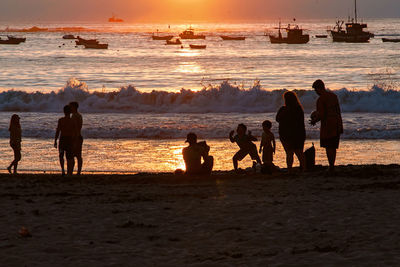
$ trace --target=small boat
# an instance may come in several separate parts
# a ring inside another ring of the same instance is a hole
[[[190,28],[186,30],[180,34],[179,35],[180,38],[183,39],[204,39],[207,37],[204,35],[197,35],[194,33],[194,29],[192,28]]]
[[[358,23],[357,12],[357,1],[355,0],[355,19],[350,20],[346,23],[343,21],[338,20],[334,29],[330,31],[334,42],[359,43],[365,43],[369,42],[370,38],[374,37],[374,34],[363,30],[367,28],[367,24],[363,23]],[[345,24],[346,30],[343,29],[343,24]]]
[[[71,34],[66,34],[68,35],[65,35],[61,38],[66,39],[76,39],[76,37],[75,36]]]
[[[166,45],[181,45],[182,43],[180,39],[177,39],[173,40],[166,40]]]
[[[220,37],[224,40],[230,41],[233,40],[244,40],[247,38],[243,36],[231,36],[221,35]]]
[[[77,37],[76,39],[79,39],[75,41],[76,43],[76,45],[94,44],[98,44],[99,42],[98,40],[94,39],[85,39],[78,36]]]
[[[117,22],[117,23],[124,22],[124,20],[119,18],[117,18],[113,13],[113,16],[108,19],[108,22],[114,23]]]
[[[322,39],[322,38],[326,38],[329,36],[327,35],[317,35],[314,37]]]
[[[102,44],[98,43],[96,44],[84,44],[85,48],[88,49],[108,49],[108,44]]]
[[[269,35],[270,41],[273,44],[304,44],[308,43],[310,39],[308,34],[303,34],[303,29],[299,28],[298,24],[293,27],[292,28],[290,24],[285,28],[281,28],[281,22],[279,22],[279,27],[275,29],[278,29],[278,36]],[[283,29],[285,29],[287,33],[287,37],[283,37],[281,31]]]
[[[170,40],[175,36],[169,35],[164,36],[158,35],[154,35],[153,33],[152,38],[154,40],[166,40],[164,41],[169,40]]]
[[[10,36],[6,36],[9,38],[7,39],[1,39],[0,37],[0,44],[6,44],[17,45],[21,43],[26,41],[26,38],[19,38]]]
[[[400,39],[394,39],[386,38],[382,38],[382,41],[385,42],[397,42],[395,43],[400,42]]]
[[[206,49],[206,45],[195,45],[191,44],[189,45],[191,49]]]

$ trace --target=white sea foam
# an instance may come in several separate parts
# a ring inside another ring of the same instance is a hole
[[[244,89],[227,81],[217,86],[211,86],[199,91],[194,91],[183,89],[179,92],[154,91],[150,92],[142,92],[131,86],[122,87],[119,91],[105,93],[99,92],[89,92],[86,84],[75,79],[70,79],[66,86],[57,92],[45,93],[38,92],[30,93],[22,91],[7,91],[0,93],[0,111],[55,112],[59,112],[65,104],[71,101],[79,101],[82,112],[91,113],[256,113],[275,112],[282,104],[282,95],[286,90],[265,91],[257,83],[250,88]],[[339,98],[343,112],[400,113],[400,92],[393,90],[385,90],[375,86],[369,91],[352,91],[344,88],[335,92]],[[316,94],[312,91],[298,90],[297,93],[306,111],[311,111],[315,109]]]

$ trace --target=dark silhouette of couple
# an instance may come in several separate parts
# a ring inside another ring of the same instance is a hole
[[[68,105],[64,106],[63,110],[64,112],[64,116],[58,120],[58,123],[55,136],[54,147],[56,148],[58,147],[59,153],[59,159],[63,177],[65,175],[64,162],[64,156],[66,157],[67,163],[67,175],[72,175],[74,170],[75,162],[75,157],[77,160],[77,175],[81,175],[82,166],[83,162],[82,157],[82,148],[83,140],[81,132],[83,121],[81,114],[78,111],[79,104],[76,102],[72,102]],[[59,138],[58,146],[57,147],[57,139]]]

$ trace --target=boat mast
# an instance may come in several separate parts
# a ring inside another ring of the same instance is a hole
[[[355,21],[357,24],[357,0],[355,0]]]

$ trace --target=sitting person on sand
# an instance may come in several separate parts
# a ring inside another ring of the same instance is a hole
[[[186,171],[185,174],[192,175],[210,175],[212,171],[214,160],[212,156],[209,156],[209,152],[210,148],[205,141],[201,142],[197,142],[197,135],[194,133],[189,133],[185,142],[189,143],[189,146],[184,148],[182,152],[186,167]],[[202,164],[200,159],[203,158],[204,162]]]
[[[262,151],[262,159],[264,167],[270,168],[274,167],[273,160],[273,154],[275,154],[276,146],[275,138],[273,133],[271,131],[272,125],[271,121],[267,120],[262,123],[263,130],[262,137],[259,152],[261,153]]]
[[[258,139],[253,136],[252,137],[251,131],[248,131],[248,134],[246,134],[247,128],[244,124],[239,124],[236,131],[237,131],[237,135],[233,136],[234,132],[235,131],[231,131],[229,135],[229,138],[232,143],[236,142],[240,149],[234,156],[233,159],[233,163],[235,171],[239,170],[238,169],[238,161],[240,161],[244,159],[247,155],[250,155],[251,159],[254,160],[261,165],[261,160],[258,154],[256,145],[252,142],[257,140]]]

